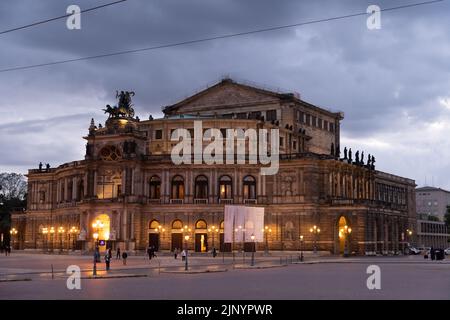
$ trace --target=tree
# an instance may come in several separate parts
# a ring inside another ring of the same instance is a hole
[[[0,173],[0,197],[7,200],[14,199],[24,200],[27,192],[27,183],[25,178],[22,174],[12,173]]]
[[[9,243],[9,232],[11,225],[11,212],[16,208],[26,208],[27,194],[27,183],[25,178],[22,174],[12,173],[0,173],[0,234],[4,234],[4,243]]]

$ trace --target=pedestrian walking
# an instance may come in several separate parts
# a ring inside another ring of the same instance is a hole
[[[183,250],[181,254],[182,256],[182,261],[185,261],[186,257],[186,250]]]
[[[147,250],[147,254],[149,258],[150,261],[152,257],[151,249],[150,245]]]
[[[8,255],[10,252],[9,246],[6,245],[5,248],[5,256],[9,256]]]
[[[127,263],[127,256],[128,256],[126,252],[125,251],[122,253],[123,265],[126,265]]]
[[[174,259],[177,259],[178,253],[178,248],[175,248],[174,251]]]
[[[214,259],[217,255],[216,247],[215,249],[214,247],[212,253]]]
[[[430,252],[431,260],[434,261],[436,257],[435,253],[435,249],[432,247],[431,246]]]
[[[116,251],[116,260],[119,259],[120,261],[121,257],[121,254],[120,247],[118,247]]]

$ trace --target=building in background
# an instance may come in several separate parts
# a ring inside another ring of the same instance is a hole
[[[450,233],[449,229],[444,222],[440,221],[435,221],[423,220],[419,218],[417,221],[417,236],[416,238],[418,247],[429,247],[440,248],[444,249],[450,247],[450,242],[449,244],[450,237]]]
[[[399,254],[408,242],[407,231],[416,229],[415,181],[376,170],[374,156],[364,158],[362,153],[345,148],[342,155],[340,144],[340,126],[344,115],[305,102],[296,94],[275,92],[225,79],[220,82],[176,104],[164,108],[165,118],[141,121],[134,114],[130,98],[132,93],[120,93],[117,107],[106,106],[105,112],[110,114],[104,125],[96,125],[92,119],[88,132],[85,158],[52,168],[30,169],[28,175],[28,207],[26,213],[12,217],[22,240],[20,248],[49,251],[79,249],[91,251],[96,243],[104,247],[119,247],[129,250],[145,250],[149,245],[161,250],[173,250],[184,246],[185,235],[189,235],[186,245],[197,252],[206,252],[214,247],[225,251],[245,247],[245,243],[225,244],[223,238],[224,205],[233,204],[265,207],[264,242],[258,245],[259,250],[298,250],[302,244],[305,250],[324,250],[337,254],[347,251],[359,254]],[[173,129],[184,128],[193,131],[195,121],[202,121],[203,128],[232,129],[279,129],[280,167],[276,175],[261,175],[261,164],[187,164],[175,165],[171,159],[171,150],[176,143],[170,139]]]
[[[444,216],[447,211],[447,206],[450,206],[450,191],[435,187],[426,186],[424,187],[416,188],[416,204],[417,214],[421,216],[420,219],[424,219],[426,220],[430,217],[435,217],[439,219],[439,221],[444,221]]]

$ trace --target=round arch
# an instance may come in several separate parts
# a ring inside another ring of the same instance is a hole
[[[157,229],[158,227],[159,229],[160,224],[158,220],[154,219],[150,221],[149,224],[149,229],[150,231],[154,230],[153,231]]]
[[[182,229],[183,228],[183,224],[181,220],[180,219],[176,219],[172,222],[171,226],[172,230],[178,230],[178,231]]]
[[[205,220],[201,219],[199,219],[195,224],[195,228],[196,230],[201,229],[207,229],[207,224]]]

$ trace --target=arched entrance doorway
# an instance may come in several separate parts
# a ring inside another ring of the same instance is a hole
[[[198,252],[206,252],[208,251],[207,232],[207,225],[206,221],[202,220],[198,220],[195,225],[195,251]]]
[[[155,249],[155,251],[159,251],[160,241],[160,225],[159,221],[155,220],[152,220],[149,224],[149,235],[148,233],[149,239],[149,247],[152,247],[152,245]]]
[[[180,252],[183,248],[183,224],[181,220],[177,219],[172,222],[171,231],[171,250],[173,251],[177,248]]]
[[[350,251],[350,240],[349,238],[351,234],[352,230],[347,220],[344,216],[341,216],[338,221],[338,232],[339,250],[339,254],[342,254],[347,255]]]
[[[110,241],[109,242],[110,236],[110,219],[109,215],[105,214],[99,214],[94,220],[91,225],[92,229],[92,233],[94,241],[97,242],[100,252],[104,251],[108,248],[112,248]]]

